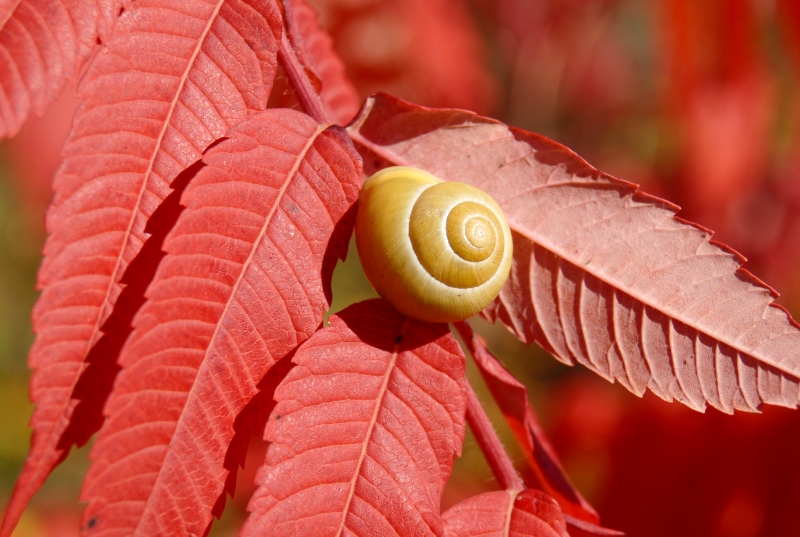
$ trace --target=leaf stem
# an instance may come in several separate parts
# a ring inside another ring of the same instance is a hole
[[[486,414],[471,385],[467,381],[467,401],[466,420],[496,479],[501,488],[507,490],[521,491],[526,488],[517,473],[490,420]]]
[[[295,90],[298,100],[305,110],[307,114],[321,124],[329,125],[333,123],[327,113],[319,95],[307,77],[304,68],[299,61],[292,45],[284,30],[281,40],[281,44],[278,53],[279,60],[283,66],[290,81]]]

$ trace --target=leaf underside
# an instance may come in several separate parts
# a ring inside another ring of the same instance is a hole
[[[227,140],[212,148],[204,158],[206,165],[191,182],[181,199],[186,208],[164,244],[167,254],[147,292],[148,301],[134,318],[134,332],[120,355],[121,372],[104,411],[109,416],[94,444],[81,498],[90,502],[83,517],[87,535],[125,534],[152,535],[203,534],[210,523],[212,510],[223,492],[230,473],[243,463],[244,453],[229,453],[234,434],[245,447],[265,407],[252,409],[247,421],[237,419],[265,386],[259,384],[273,365],[319,328],[330,300],[329,280],[336,261],[345,255],[352,226],[352,207],[357,198],[361,177],[360,161],[342,128],[318,126],[310,117],[292,110],[269,110],[231,129]]]
[[[183,170],[191,166],[209,144],[225,135],[230,127],[265,107],[276,69],[281,27],[280,12],[274,0],[190,0],[179,4],[166,0],[139,1],[117,19],[108,44],[95,57],[79,87],[78,95],[83,101],[63,151],[64,161],[54,181],[55,197],[47,215],[46,227],[49,233],[37,282],[42,291],[32,316],[37,338],[28,357],[32,369],[31,398],[37,405],[30,423],[34,429],[31,449],[9,505],[1,535],[7,535],[35,491],[73,444],[82,445],[101,426],[103,402],[110,389],[117,369],[115,352],[102,352],[94,366],[98,371],[89,396],[94,402],[76,409],[82,395],[75,393],[93,347],[101,340],[111,313],[125,286],[124,277],[141,284],[142,275],[125,273],[151,233],[165,230],[145,230],[149,218],[170,192],[170,185]],[[118,307],[120,316],[130,318],[135,311],[129,302]],[[119,349],[128,332],[113,335]]]
[[[318,332],[299,349],[293,360],[297,364],[276,391],[277,406],[268,420],[265,437],[270,443],[265,463],[257,475],[258,488],[247,509],[251,512],[241,535],[332,537],[340,535],[404,537],[442,535],[444,527],[440,514],[440,498],[455,456],[459,455],[464,433],[465,396],[464,356],[446,325],[426,323],[405,318],[380,299],[359,303],[330,318],[331,326]]]
[[[569,537],[561,510],[555,500],[540,491],[529,489],[518,493],[513,491],[500,491],[484,493],[465,500],[449,509],[443,516],[447,524],[446,537]]]
[[[743,258],[731,250],[711,241],[711,231],[675,218],[676,206],[639,192],[636,186],[603,174],[558,143],[461,110],[435,110],[408,104],[387,95],[372,96],[349,130],[364,157],[367,174],[387,165],[413,165],[444,179],[465,182],[486,190],[502,206],[512,229],[515,259],[509,281],[485,314],[490,320],[499,319],[524,342],[536,341],[564,363],[581,363],[609,380],[617,380],[639,396],[648,388],[667,401],[676,399],[701,412],[709,404],[725,412],[758,410],[763,403],[796,407],[800,393],[800,329],[784,309],[774,303],[775,292],[740,267]]]

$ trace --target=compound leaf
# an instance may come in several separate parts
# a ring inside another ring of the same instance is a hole
[[[170,184],[183,171],[198,160],[203,150],[250,114],[265,109],[277,66],[277,46],[281,33],[281,14],[274,0],[191,0],[179,3],[161,0],[142,0],[118,17],[107,47],[96,55],[77,91],[83,101],[63,151],[64,160],[54,181],[55,197],[47,213],[46,226],[49,233],[37,282],[42,291],[33,313],[33,326],[38,337],[30,352],[29,365],[35,370],[31,383],[31,399],[37,404],[31,423],[34,430],[31,449],[9,505],[4,530],[13,526],[30,498],[74,444],[83,445],[102,423],[102,406],[115,378],[117,351],[129,333],[114,334],[114,351],[98,353],[89,394],[79,393],[79,383],[92,350],[107,333],[105,326],[125,286],[123,278],[146,287],[142,274],[125,274],[153,230],[145,230],[149,218],[170,192]],[[135,301],[120,304],[120,316],[132,318]],[[84,396],[93,400],[75,411]]]
[[[269,110],[230,130],[229,139],[212,148],[204,158],[206,165],[189,185],[181,201],[187,206],[164,244],[167,254],[147,292],[148,301],[134,319],[135,330],[119,357],[122,369],[106,407],[108,418],[91,451],[93,463],[86,477],[82,497],[90,502],[84,515],[88,535],[116,531],[146,535],[204,533],[230,473],[243,461],[244,453],[229,453],[235,433],[246,447],[260,411],[254,408],[244,424],[238,418],[264,387],[259,384],[273,365],[319,328],[330,299],[329,281],[335,261],[345,255],[361,174],[360,161],[342,128],[321,126],[306,115],[290,110]]]

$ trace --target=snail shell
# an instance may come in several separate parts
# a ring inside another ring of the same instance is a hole
[[[409,167],[392,167],[380,171],[367,180],[361,190],[355,228],[357,248],[365,274],[378,294],[407,316],[431,322],[451,322],[468,318],[484,309],[499,293],[509,274],[512,258],[512,239],[506,219],[496,202],[480,189],[459,182],[445,182],[425,171]]]

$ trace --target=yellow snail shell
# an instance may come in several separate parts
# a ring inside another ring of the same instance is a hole
[[[501,209],[493,199],[480,189],[459,182],[444,182],[427,172],[412,167],[392,167],[381,170],[366,181],[361,190],[355,228],[357,248],[365,274],[378,294],[407,316],[430,322],[452,322],[465,319],[481,311],[498,295],[509,274],[512,258],[512,241],[509,227]]]

